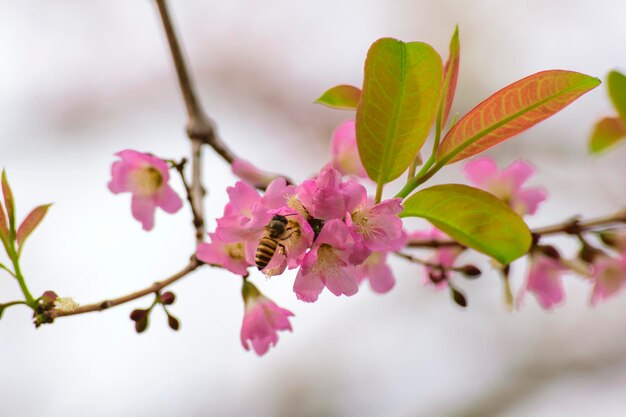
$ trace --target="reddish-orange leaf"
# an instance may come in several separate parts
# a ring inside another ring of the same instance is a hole
[[[460,45],[458,31],[458,26],[457,26],[450,42],[450,54],[444,68],[444,85],[443,87],[442,120],[441,124],[442,130],[445,125],[450,112],[454,97],[457,83],[460,63]]]
[[[9,231],[6,217],[4,209],[1,203],[0,204],[0,232],[2,235],[2,237],[8,237],[9,235]]]
[[[607,117],[600,120],[595,126],[589,142],[589,152],[596,154],[602,152],[626,138],[626,125],[619,117]]]
[[[551,70],[537,73],[514,83],[495,93],[477,106],[456,123],[443,140],[436,153],[436,161],[441,164],[449,164],[470,157],[522,132],[561,110],[583,94],[600,85],[599,79],[580,73],[562,70]]]
[[[17,242],[21,247],[27,238],[34,230],[40,223],[43,219],[49,208],[52,204],[45,204],[37,207],[31,211],[21,224],[18,229],[17,234]]]
[[[3,170],[1,180],[2,189],[4,198],[5,205],[8,217],[10,228],[10,230],[14,230],[15,222],[15,206],[13,194],[7,178],[6,172],[7,171]]]

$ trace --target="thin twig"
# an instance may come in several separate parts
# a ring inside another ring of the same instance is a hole
[[[204,264],[194,256],[184,268],[178,272],[161,281],[155,283],[143,289],[117,298],[105,300],[95,303],[81,306],[71,311],[63,311],[55,309],[48,312],[48,316],[52,319],[65,316],[69,316],[104,310],[129,302],[161,290],[166,287],[181,279]]]
[[[202,232],[203,232],[202,227],[203,224],[202,213],[197,211],[197,207],[194,203],[194,198],[192,194],[192,189],[187,180],[184,170],[187,162],[187,158],[183,158],[180,162],[176,162],[172,161],[172,167],[178,172],[182,182],[184,189],[185,187],[186,198],[189,204],[192,214],[192,223],[196,232],[196,242],[201,241],[202,237],[203,237]]]

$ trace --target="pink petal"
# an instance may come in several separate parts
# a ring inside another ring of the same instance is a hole
[[[526,182],[530,176],[532,176],[536,171],[533,165],[523,160],[518,160],[514,162],[502,172],[501,177],[503,179],[510,179],[514,185],[516,189],[522,186],[524,182]]]
[[[464,169],[466,177],[475,185],[479,187],[485,186],[489,180],[491,180],[499,176],[499,171],[495,161],[486,157],[481,157],[473,160],[465,164]]]
[[[152,229],[154,225],[154,212],[156,205],[153,199],[149,197],[144,197],[133,195],[131,202],[131,211],[134,218],[142,223],[142,226],[144,230],[148,231]]]
[[[516,200],[524,205],[525,209],[524,214],[532,215],[536,212],[540,203],[547,199],[547,192],[543,188],[535,187],[524,189],[519,191],[516,196]]]
[[[241,179],[257,187],[266,187],[275,177],[274,175],[256,168],[254,165],[247,161],[242,159],[235,159],[231,165],[232,172]]]
[[[121,193],[122,192],[129,191],[128,182],[128,177],[131,171],[131,167],[123,161],[117,161],[112,164],[111,171],[111,176],[112,178],[108,185],[109,190],[115,194]]]
[[[325,278],[325,285],[334,295],[339,296],[343,294],[347,296],[352,296],[358,292],[358,283],[354,273],[348,268],[343,268],[334,268],[331,274],[327,274]]]
[[[317,301],[319,295],[322,291],[324,287],[324,283],[319,276],[306,272],[302,267],[298,272],[294,284],[293,289],[296,294],[298,299],[307,302],[313,302]]]
[[[564,300],[564,293],[560,276],[563,268],[558,261],[541,255],[537,255],[531,258],[531,266],[527,280],[526,289],[534,294],[541,306],[545,309],[552,309]]]
[[[347,244],[351,243],[351,241],[348,229],[345,223],[340,220],[334,219],[325,223],[315,243],[317,247],[322,244],[327,244],[339,249],[345,249]]]
[[[175,213],[182,208],[183,204],[182,200],[174,190],[170,186],[166,184],[161,189],[156,197],[157,205],[166,212],[171,214]]]
[[[380,293],[385,293],[389,291],[394,287],[395,283],[395,279],[392,272],[390,268],[385,261],[386,257],[382,257],[380,263],[369,268],[369,273],[368,271],[370,285],[373,291]]]
[[[275,209],[286,206],[287,196],[295,194],[295,187],[287,184],[285,178],[279,177],[271,182],[262,198],[262,203],[269,209]]]

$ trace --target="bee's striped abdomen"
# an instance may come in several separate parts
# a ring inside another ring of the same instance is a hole
[[[261,239],[257,248],[255,256],[255,262],[258,269],[261,270],[266,267],[269,263],[275,252],[277,248],[278,244],[276,240],[266,236]]]

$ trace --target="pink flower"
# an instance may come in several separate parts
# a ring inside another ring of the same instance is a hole
[[[126,192],[132,192],[131,209],[133,217],[141,223],[144,230],[149,231],[154,227],[154,212],[157,206],[169,213],[176,213],[182,206],[182,201],[168,184],[169,178],[168,166],[166,162],[152,155],[131,150],[125,150],[114,154],[122,159],[113,163],[111,170],[112,179],[108,184],[109,190],[115,194]]]
[[[455,246],[448,247],[443,247],[436,249],[433,253],[427,260],[429,263],[441,265],[444,268],[448,269],[453,267],[456,260],[463,251],[463,249]],[[426,231],[416,231],[411,233],[409,237],[424,240],[442,240],[448,238],[447,235],[438,229],[434,227]],[[443,275],[440,281],[435,283],[431,277],[431,275],[440,272],[431,267],[427,266],[424,269],[424,284],[429,285],[433,285],[439,289],[445,288],[447,285],[447,281]]]
[[[402,210],[401,201],[399,198],[389,199],[377,204],[368,199],[364,188],[361,186],[361,195],[356,208],[352,210],[346,221],[349,228],[356,240],[362,243],[368,250],[375,251],[388,250],[397,245],[398,241],[403,238],[402,229],[402,222],[398,215]]]
[[[311,249],[306,255],[299,270],[294,283],[294,290],[298,299],[308,302],[315,302],[325,286],[336,296],[344,295],[349,296],[358,293],[358,283],[349,259],[354,242],[345,223],[339,220],[329,220],[324,226]]]
[[[267,187],[276,177],[276,175],[263,171],[255,167],[254,165],[247,161],[242,159],[234,159],[231,165],[232,172],[238,177],[256,187]]]
[[[542,308],[547,310],[555,307],[564,300],[564,292],[561,278],[562,274],[567,268],[556,258],[552,256],[548,256],[540,250],[534,250],[529,256],[529,271],[527,277],[526,283],[518,298],[518,304],[521,304],[527,290],[534,294]]]
[[[333,133],[331,144],[331,150],[332,166],[344,175],[350,175],[360,177],[367,178],[368,176],[360,158],[357,146],[355,124],[355,120],[350,120],[342,123]]]
[[[626,256],[623,255],[619,258],[614,258],[605,254],[597,256],[593,261],[592,270],[592,279],[594,283],[593,291],[590,304],[595,305],[600,301],[606,300],[617,293],[626,286]]]
[[[260,357],[268,351],[270,346],[275,346],[278,340],[277,331],[286,330],[292,331],[288,318],[294,314],[289,311],[279,307],[272,301],[261,294],[257,288],[250,281],[245,280],[242,289],[242,293],[245,305],[245,312],[240,335],[242,344],[246,351],[250,349],[250,342],[254,350]]]
[[[325,165],[316,178],[304,181],[297,189],[296,191],[300,201],[310,215],[315,218],[324,220],[337,219],[343,219],[348,211],[354,208],[360,200],[361,190],[362,186],[354,181],[350,180],[344,183],[340,172],[328,165]]]
[[[513,163],[507,168],[500,172],[495,162],[491,159],[484,157],[472,160],[464,166],[465,173],[467,177],[473,184],[482,189],[491,193],[504,201],[516,212],[522,216],[527,214],[531,215],[535,213],[539,204],[547,198],[547,192],[542,188],[537,187],[529,188],[523,188],[523,184],[534,174],[535,170],[533,166],[527,162],[520,160]]]
[[[225,242],[220,240],[216,233],[208,233],[211,239],[211,243],[202,243],[198,246],[197,253],[197,258],[208,264],[218,265],[236,274],[244,276],[247,275],[247,268],[252,264],[247,260],[245,242]]]
[[[372,290],[378,293],[386,293],[394,287],[395,283],[395,279],[390,267],[387,264],[386,260],[388,252],[384,251],[379,252],[374,252],[369,255],[362,264],[355,267],[355,275],[359,283],[363,282],[366,279],[368,279]]]
[[[218,226],[216,232],[221,240],[231,242],[252,241],[260,239],[264,229],[272,218],[271,210],[286,206],[288,196],[293,194],[294,186],[287,186],[285,178],[277,178],[270,183],[264,195],[260,196],[256,189],[246,182],[239,181],[232,187],[228,187],[229,202],[225,208],[223,217],[217,220]]]

